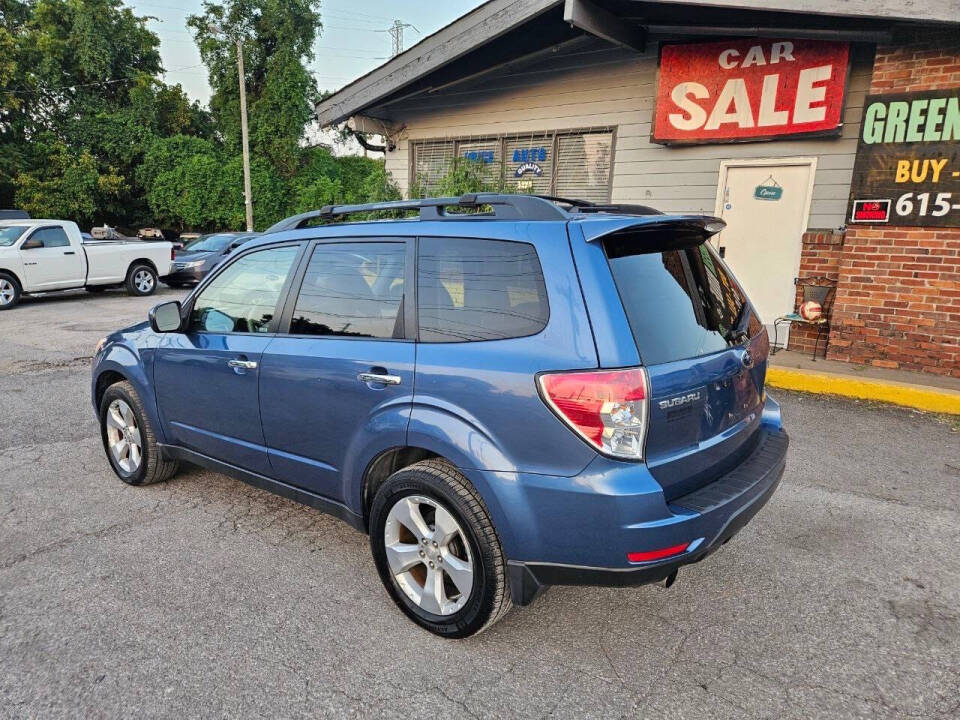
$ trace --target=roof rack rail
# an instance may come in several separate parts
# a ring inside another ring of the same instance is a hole
[[[399,212],[419,210],[420,220],[464,219],[461,214],[447,214],[446,209],[450,207],[474,209],[489,205],[492,209],[492,218],[509,220],[568,220],[568,214],[556,205],[552,200],[532,195],[523,195],[488,193],[472,193],[456,197],[416,199],[351,205],[328,205],[316,210],[289,217],[268,228],[264,233],[270,233],[301,228],[309,221],[315,219],[328,220],[349,215],[372,212]]]
[[[556,203],[569,205],[572,213],[612,213],[632,215],[662,215],[662,212],[649,206],[633,204],[599,204],[588,201],[548,195],[536,195],[539,197]]]
[[[638,215],[642,216],[653,215],[663,215],[664,213],[654,208],[648,206],[633,204],[590,204],[583,206],[575,206],[570,212],[583,214],[600,213],[607,213],[629,215]]]

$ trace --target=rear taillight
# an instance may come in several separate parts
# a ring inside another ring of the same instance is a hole
[[[175,250],[173,246],[171,246],[170,255],[170,259],[172,263],[175,259]]]
[[[542,397],[564,422],[599,451],[615,457],[633,460],[642,460],[647,424],[647,377],[642,367],[620,370],[553,373],[542,373],[538,378]]]
[[[628,561],[632,563],[646,562],[650,562],[678,555],[686,551],[692,543],[683,543],[674,546],[648,551],[631,552],[627,554]]]

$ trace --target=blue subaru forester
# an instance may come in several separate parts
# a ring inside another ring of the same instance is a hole
[[[550,584],[629,585],[675,580],[679,566],[699,561],[731,538],[771,497],[783,472],[788,441],[777,404],[764,393],[768,335],[737,282],[707,240],[724,226],[714,217],[663,215],[642,206],[604,206],[546,197],[487,194],[327,208],[285,220],[223,262],[185,301],[159,304],[147,321],[101,340],[93,364],[92,397],[109,463],[123,481],[136,486],[169,479],[182,460],[210,468],[328,512],[369,534],[373,557],[384,585],[401,610],[421,626],[448,638],[478,633]],[[370,214],[387,212],[396,219],[369,221]]]

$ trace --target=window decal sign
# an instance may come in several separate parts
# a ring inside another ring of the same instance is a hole
[[[477,162],[481,162],[485,164],[490,164],[494,162],[495,158],[495,152],[492,150],[471,150],[463,152],[463,157],[468,160]]]
[[[885,222],[895,226],[919,226],[960,227],[960,89],[869,95],[864,102],[864,113],[851,188],[850,222],[864,223]],[[871,203],[885,203],[886,216],[874,215],[866,210]]]
[[[518,148],[513,151],[513,163],[542,162],[546,161],[547,150],[544,145],[539,147],[525,148]]]
[[[662,45],[651,141],[664,144],[686,144],[767,140],[782,136],[839,134],[842,127],[843,103],[849,63],[850,43],[800,39],[791,40],[746,39],[704,43]]]
[[[542,176],[543,170],[539,164],[532,162],[524,162],[514,170],[514,176],[518,178],[528,173],[532,173],[538,177]]]

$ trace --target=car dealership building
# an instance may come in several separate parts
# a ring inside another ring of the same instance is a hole
[[[828,358],[960,377],[960,9],[956,0],[930,0],[914,6],[882,0],[729,0],[638,2],[630,0],[491,0],[316,105],[323,126],[348,121],[355,130],[384,136],[387,168],[405,193],[434,193],[456,157],[478,161],[492,187],[602,202],[639,203],[667,212],[707,213],[724,217],[728,226],[715,240],[772,331],[777,318],[793,312],[805,285],[830,286]],[[788,322],[777,327],[779,341],[789,332],[789,348],[813,352],[816,326]]]

